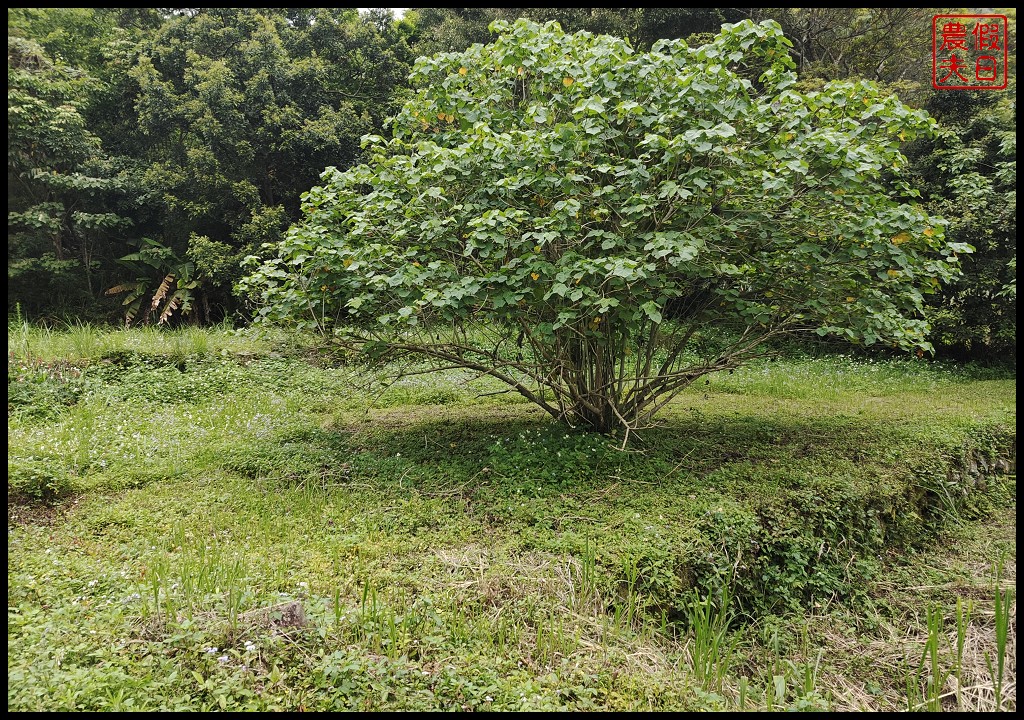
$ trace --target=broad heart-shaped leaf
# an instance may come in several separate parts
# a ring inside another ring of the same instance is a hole
[[[737,364],[754,353],[760,340],[800,328],[819,327],[857,342],[926,347],[921,297],[958,274],[957,251],[943,238],[944,223],[916,205],[901,178],[900,141],[931,132],[932,120],[870,83],[832,83],[810,93],[796,90],[788,43],[775,22],[728,25],[706,46],[691,48],[682,42],[661,42],[653,52],[637,52],[623,39],[585,33],[564,34],[555,24],[495,24],[495,42],[419,60],[411,77],[417,89],[394,119],[392,138],[366,137],[367,162],[344,172],[329,169],[308,196],[304,217],[248,282],[278,320],[314,317],[321,327],[350,324],[342,330],[354,345],[370,340],[492,374],[558,417],[574,417],[599,427],[635,419],[662,393],[672,394],[702,374]],[[699,344],[699,353],[671,345],[690,341]],[[474,122],[452,121],[472,108]],[[483,74],[459,69],[495,68]]]
[[[659,324],[663,322],[663,317],[661,312],[657,305],[652,301],[648,301],[640,306],[646,316],[654,323]]]

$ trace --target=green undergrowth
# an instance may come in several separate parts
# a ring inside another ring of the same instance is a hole
[[[222,330],[160,334],[79,329],[78,351],[65,334],[15,326],[9,334],[9,709],[228,709],[497,710],[906,709],[912,673],[926,693],[916,636],[894,649],[892,637],[927,629],[927,605],[945,608],[949,625],[958,596],[990,605],[1009,574],[990,579],[997,559],[1012,569],[1015,495],[1015,379],[1003,372],[909,361],[878,362],[846,357],[778,359],[712,378],[667,407],[660,424],[629,439],[595,436],[553,422],[501,386],[456,371],[398,379],[312,351],[293,338]],[[968,569],[931,559],[924,566],[943,579],[921,583],[918,558],[957,556],[969,530],[977,555]],[[916,594],[907,588],[938,583],[970,591]],[[971,626],[987,639],[992,615],[978,611]],[[993,709],[994,693],[976,694],[969,709]],[[982,647],[995,660],[997,641]]]

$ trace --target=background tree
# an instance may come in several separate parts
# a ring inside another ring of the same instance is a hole
[[[765,340],[813,326],[864,344],[884,342],[905,348],[927,347],[922,297],[956,274],[957,253],[968,248],[944,241],[942,223],[912,202],[914,194],[900,179],[906,165],[899,143],[933,127],[925,112],[912,110],[870,83],[832,83],[819,92],[798,93],[787,43],[776,23],[734,25],[705,46],[691,50],[683,41],[660,42],[649,53],[637,52],[624,40],[522,21],[494,26],[505,33],[493,43],[419,60],[412,78],[419,89],[394,121],[394,138],[368,137],[370,162],[345,172],[331,171],[305,198],[305,221],[289,231],[276,257],[256,271],[246,285],[263,303],[262,315],[318,328],[374,358],[422,357],[442,367],[466,367],[500,379],[554,416],[603,430],[638,427],[679,391],[708,373],[735,367],[760,353]]]
[[[242,254],[276,238],[298,212],[298,195],[313,184],[326,165],[347,165],[356,160],[359,136],[381,126],[385,116],[394,111],[393,94],[408,70],[407,50],[398,34],[385,35],[371,19],[361,19],[355,10],[315,9],[270,10],[218,8],[173,17],[137,51],[129,73],[137,84],[138,131],[133,139],[148,167],[143,183],[160,201],[161,242],[179,255],[205,255],[220,247],[225,257],[208,257],[207,267],[216,269],[208,278],[207,291],[220,290],[218,301],[227,306]],[[209,240],[202,249],[189,244],[194,237]]]
[[[116,165],[104,152],[98,138],[88,130],[80,107],[95,81],[80,69],[52,61],[39,45],[22,37],[8,37],[8,270],[9,308],[19,302],[30,315],[57,307],[81,311],[88,307],[102,280],[95,277],[107,249],[110,234],[132,225],[130,218],[118,212],[118,197],[125,189],[125,179],[119,176]]]
[[[723,23],[742,20],[746,15],[744,10],[724,8],[579,8],[552,7],[548,8],[421,8],[408,12],[404,22],[410,26],[411,45],[417,54],[430,55],[439,52],[460,52],[474,43],[488,43],[492,37],[488,26],[495,20],[513,21],[521,17],[542,22],[557,21],[565,32],[586,31],[629,38],[635,48],[648,50],[656,40],[686,38],[697,33],[716,34]]]
[[[112,288],[135,288],[148,276],[142,295],[156,296],[168,278],[191,266],[194,302],[181,301],[176,312],[191,308],[199,321],[220,318],[232,310],[231,284],[239,276],[239,258],[261,244],[279,237],[282,229],[299,216],[299,195],[313,184],[327,165],[346,166],[357,159],[361,134],[382,129],[384,119],[397,111],[395,96],[405,85],[411,59],[404,37],[384,10],[361,16],[353,9],[45,9],[9,9],[9,33],[28,42],[39,41],[40,51],[8,53],[12,94],[9,106],[9,277],[9,305],[20,301],[28,313],[84,312]],[[40,226],[39,209],[47,209],[49,226],[62,225],[60,237]],[[37,172],[47,167],[58,170],[60,187],[43,185],[55,176]],[[19,66],[20,57],[44,58],[39,67]],[[163,257],[167,267],[150,266]],[[90,181],[70,182],[82,174]],[[57,220],[57,202],[65,218]]]
[[[931,300],[928,314],[933,326],[935,340],[947,353],[963,358],[1015,357],[1016,333],[1015,267],[1016,263],[1016,133],[1015,80],[1005,93],[960,91],[936,91],[926,106],[940,121],[941,132],[936,139],[918,141],[908,152],[930,210],[950,219],[949,236],[974,247],[976,252],[964,259],[964,275]]]
[[[922,8],[750,8],[745,15],[755,20],[772,19],[780,23],[784,32],[794,45],[793,51],[801,78],[814,77],[828,79],[863,78],[898,87],[905,94],[909,92],[918,94],[931,87],[932,16],[941,10]]]
[[[113,43],[128,40],[136,40],[159,27],[166,20],[159,10],[152,8],[8,8],[8,34],[31,39],[43,47],[46,53],[57,62],[83,70],[101,81],[107,81],[114,70],[109,64],[109,46]]]

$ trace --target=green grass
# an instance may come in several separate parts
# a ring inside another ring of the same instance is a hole
[[[490,382],[454,371],[391,382],[386,373],[338,363],[285,335],[213,330],[111,332],[86,326],[56,331],[9,324],[9,710],[201,709],[524,710],[907,709],[915,687],[946,709],[1015,709],[1015,379],[1003,372],[911,361],[874,362],[847,357],[775,360],[712,378],[668,406],[661,422],[620,451],[620,441],[571,430]],[[958,602],[974,602],[968,619],[956,613]]]

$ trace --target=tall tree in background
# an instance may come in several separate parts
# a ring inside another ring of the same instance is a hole
[[[115,42],[136,40],[159,27],[166,19],[159,9],[151,8],[9,8],[8,13],[8,34],[35,40],[56,62],[84,70],[103,82],[116,70],[109,65],[109,46]]]
[[[143,184],[159,198],[163,244],[191,257],[209,290],[220,290],[219,302],[227,305],[240,256],[275,238],[298,213],[299,195],[313,184],[326,166],[349,166],[358,157],[360,136],[378,128],[394,109],[394,96],[408,71],[410,58],[401,36],[350,9],[243,9],[219,8],[175,16],[138,50],[128,73],[137,84],[138,129],[134,139],[139,156],[148,162]]]
[[[585,31],[628,38],[636,49],[649,49],[658,39],[681,39],[697,34],[717,35],[723,23],[739,21],[747,16],[743,10],[726,8],[581,8],[552,7],[548,8],[422,8],[407,13],[405,22],[413,27],[412,44],[418,55],[429,55],[439,52],[460,52],[474,43],[487,43],[494,39],[487,26],[494,20],[513,21],[521,17],[540,22],[557,21],[565,32]]]
[[[183,299],[170,308],[178,313],[195,308],[198,320],[217,319],[233,307],[231,289],[241,255],[276,237],[298,214],[300,195],[314,184],[326,166],[347,167],[358,157],[360,135],[381,129],[404,85],[413,58],[386,10],[359,15],[354,9],[9,9],[9,31],[15,38],[9,52],[9,305],[20,300],[31,312],[82,311],[111,287],[128,302],[128,316],[146,293],[168,297],[166,288],[184,292]]]
[[[87,129],[81,106],[96,81],[82,70],[51,59],[40,45],[24,38],[8,36],[8,286],[9,308],[19,302],[29,314],[60,308],[79,312],[88,307],[103,280],[96,277],[102,258],[110,248],[109,238],[133,222],[115,209],[126,184],[96,136]]]
[[[1016,336],[1016,129],[1015,80],[1005,92],[937,91],[932,94],[926,108],[940,120],[942,132],[937,139],[914,143],[909,152],[929,209],[949,219],[949,236],[974,246],[977,251],[964,259],[964,275],[929,303],[936,344],[959,357],[990,358],[994,355],[1015,356]]]

